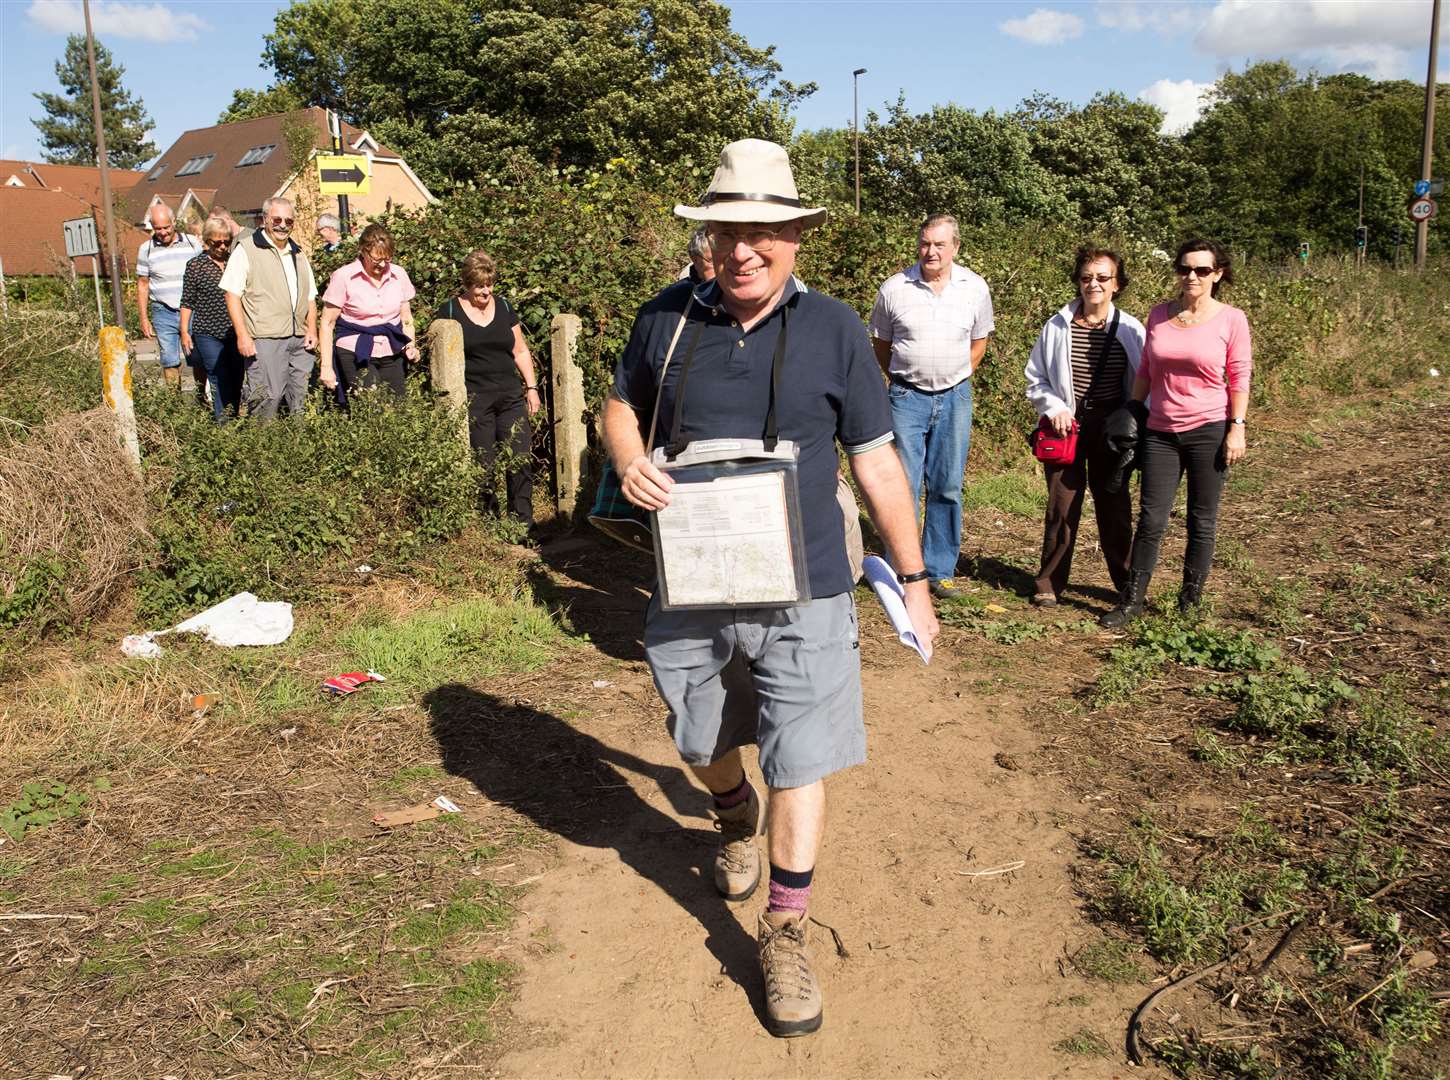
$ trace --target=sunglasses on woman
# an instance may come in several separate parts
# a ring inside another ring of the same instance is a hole
[[[1106,284],[1115,280],[1115,274],[1084,274],[1078,279],[1081,284],[1086,285],[1095,281],[1101,284]]]
[[[1191,266],[1179,264],[1175,268],[1176,273],[1180,276],[1186,277],[1191,275],[1195,275],[1201,279],[1205,278],[1218,270],[1217,266]]]

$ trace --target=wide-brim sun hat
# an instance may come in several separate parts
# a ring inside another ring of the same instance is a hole
[[[727,144],[722,150],[716,172],[698,207],[675,205],[674,214],[690,220],[748,223],[781,223],[799,220],[805,228],[824,223],[828,209],[804,207],[800,200],[786,150],[778,144],[758,139],[745,139]]]

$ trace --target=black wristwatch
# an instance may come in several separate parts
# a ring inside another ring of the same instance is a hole
[[[909,574],[897,574],[897,581],[903,585],[928,580],[930,575],[925,568],[917,572]]]
[[[1246,426],[1246,420],[1243,418],[1230,418],[1230,424],[1236,426]]]

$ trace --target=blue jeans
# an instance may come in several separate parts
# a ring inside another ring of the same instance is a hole
[[[972,384],[968,377],[947,390],[932,392],[920,390],[893,379],[889,388],[896,448],[912,492],[914,505],[920,505],[922,480],[927,484],[922,545],[928,577],[934,582],[954,576],[960,552],[962,525],[962,491],[972,423]]]
[[[149,305],[149,317],[157,340],[160,363],[163,368],[178,368],[182,362],[180,339],[180,312],[153,300]]]
[[[238,414],[241,395],[242,375],[241,357],[236,348],[235,334],[230,333],[224,338],[202,333],[192,335],[194,349],[188,360],[205,370],[210,387],[215,420],[219,421]]]

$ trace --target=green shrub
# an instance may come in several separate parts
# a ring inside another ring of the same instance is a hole
[[[1353,688],[1337,677],[1314,677],[1299,666],[1265,674],[1250,673],[1220,687],[1218,692],[1238,706],[1225,723],[1228,729],[1245,734],[1272,739],[1293,757],[1316,756],[1310,740],[1323,741],[1331,732],[1335,714],[1357,698]]]
[[[362,562],[379,566],[404,562],[428,545],[457,534],[475,513],[479,476],[461,430],[461,421],[415,390],[399,403],[381,394],[358,395],[349,414],[318,410],[313,397],[303,415],[273,422],[215,425],[205,411],[161,389],[139,395],[138,412],[146,419],[144,456],[152,493],[152,528],[159,550],[156,559],[139,573],[142,614],[159,619],[203,607],[243,589],[293,595],[321,576],[339,576]]]

